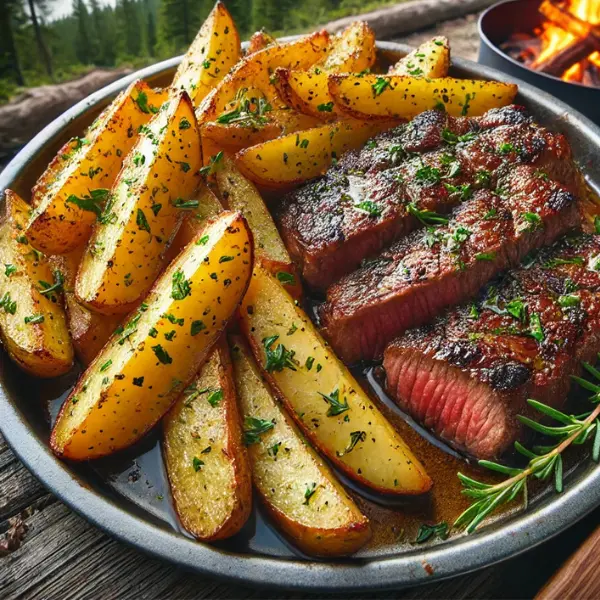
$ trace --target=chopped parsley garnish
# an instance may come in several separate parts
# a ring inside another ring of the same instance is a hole
[[[104,363],[100,368],[100,372],[103,372],[107,370],[112,364],[112,359],[110,359]]]
[[[64,278],[60,270],[56,269],[53,272],[54,281],[53,285],[39,279],[39,283],[41,287],[40,294],[45,295],[50,294],[53,292],[58,292],[62,290],[64,282]]]
[[[532,313],[530,317],[530,326],[529,335],[535,339],[539,342],[542,342],[545,338],[544,332],[540,317],[538,313]]]
[[[146,93],[140,90],[138,97],[134,99],[134,101],[142,112],[148,114],[152,113],[153,114],[158,113],[159,109],[148,103],[148,97]]]
[[[327,103],[320,104],[317,106],[317,110],[321,112],[332,112],[333,110],[334,103],[333,102],[329,102]]]
[[[209,239],[209,235],[205,235],[201,237],[196,241],[196,245],[206,245]]]
[[[594,221],[595,232],[598,234],[600,234],[600,216],[595,216]]]
[[[191,124],[189,120],[187,118],[183,117],[180,120],[179,125],[179,129],[181,130],[185,130],[191,128]]]
[[[217,407],[223,398],[223,390],[221,389],[217,389],[215,390],[211,390],[207,398],[208,403],[213,407]]]
[[[390,86],[390,81],[382,77],[377,77],[375,83],[371,86],[373,90],[375,97],[380,96],[386,88]]]
[[[17,302],[11,299],[10,292],[6,292],[0,301],[0,307],[7,313],[12,315],[16,314]]]
[[[583,257],[576,256],[571,258],[558,258],[550,260],[544,264],[544,268],[554,268],[558,266],[565,265],[571,265],[584,266],[584,261]]]
[[[479,253],[475,255],[475,259],[477,260],[486,261],[491,261],[495,260],[496,256],[496,252],[490,252],[486,253]]]
[[[380,206],[376,203],[370,200],[366,200],[354,205],[353,207],[361,212],[368,214],[369,216],[376,217],[382,215],[382,210]]]
[[[44,315],[38,313],[30,316],[26,316],[24,319],[25,324],[39,324],[44,322]]]
[[[232,261],[234,260],[234,257],[232,256],[224,255],[219,258],[219,264]]]
[[[490,186],[492,174],[486,170],[478,170],[475,175],[475,185],[486,188]]]
[[[563,308],[571,308],[575,307],[579,305],[581,301],[579,296],[570,294],[571,295],[562,295],[558,297],[558,301],[559,305]]]
[[[205,464],[204,461],[203,461],[197,457],[193,457],[192,465],[195,472],[197,472],[201,470],[202,466],[206,465]]]
[[[217,117],[216,122],[222,124],[229,124],[236,123],[244,127],[260,127],[265,125],[268,121],[265,113],[272,112],[272,106],[263,98],[254,98],[248,99],[244,97],[247,90],[243,90],[243,94],[238,101],[238,106],[233,110],[223,113]]]
[[[142,387],[143,385],[144,380],[144,376],[140,376],[142,377],[134,377],[133,380],[133,385],[138,387]]]
[[[79,208],[86,211],[94,212],[99,219],[102,215],[103,211],[103,204],[109,196],[109,189],[99,188],[100,189],[90,190],[88,195],[80,197],[72,194],[66,198],[66,202],[74,204]]]
[[[273,345],[280,337],[277,335],[266,338],[262,340],[266,356],[266,363],[265,368],[269,373],[274,371],[281,372],[284,368],[288,368],[293,371],[297,370],[298,361],[294,359],[295,351],[288,351],[283,344],[279,343],[275,349],[273,349]]]
[[[529,212],[525,212],[520,215],[528,224],[526,231],[532,231],[541,226],[542,224],[542,220],[540,216],[535,213]]]
[[[261,435],[274,428],[275,421],[270,421],[258,418],[250,417],[246,417],[244,421],[243,441],[246,446],[258,443]]]
[[[428,165],[424,165],[418,169],[415,174],[415,179],[420,181],[434,185],[440,182],[442,177],[440,169]]]
[[[140,153],[136,153],[133,158],[134,165],[139,167],[140,166],[145,164],[145,157],[144,155]]]
[[[491,220],[496,218],[498,214],[498,212],[496,208],[491,208],[483,217],[484,220]]]
[[[501,154],[507,154],[512,152],[516,152],[516,150],[515,146],[511,143],[504,143],[499,146],[498,151]]]
[[[184,322],[184,318],[177,318],[171,313],[166,313],[162,315],[161,314],[161,318],[165,318],[171,323],[179,326],[183,326]]]
[[[158,334],[158,330],[156,328],[152,327],[148,332],[148,335],[151,337],[156,338]]]
[[[414,543],[420,544],[428,541],[433,538],[437,537],[443,540],[448,539],[449,525],[445,522],[440,522],[440,523],[433,525],[422,524],[419,529]]]
[[[525,322],[527,318],[527,308],[525,303],[518,299],[515,299],[505,305],[506,312],[515,318],[522,322]]]
[[[18,271],[18,269],[15,265],[11,264],[5,264],[5,277],[9,277],[13,274]]]
[[[465,101],[462,108],[461,115],[463,116],[467,116],[470,106],[470,102],[472,98],[471,94],[467,93],[465,99]]]
[[[164,350],[160,344],[151,347],[154,353],[158,359],[162,364],[171,364],[173,361],[168,352]]]
[[[180,169],[185,173],[186,173],[191,169],[190,164],[184,161],[175,161],[176,163],[180,165]]]
[[[455,194],[453,193],[459,194],[461,200],[466,201],[472,197],[472,189],[470,184],[464,184],[456,186],[448,183],[444,183],[445,189],[451,194]]]
[[[314,362],[314,357],[310,356],[306,359],[305,366],[308,371],[309,371],[312,369]]]
[[[216,155],[210,157],[209,164],[201,168],[198,173],[203,177],[207,177],[214,173],[217,169],[219,164],[223,157],[223,151],[219,151]]]
[[[304,498],[303,505],[308,505],[310,500],[317,490],[317,485],[314,481],[311,485],[307,485],[304,495]]]
[[[282,284],[295,285],[296,281],[294,275],[287,272],[282,271],[278,271],[276,276],[277,280]]]
[[[321,397],[329,403],[329,408],[327,412],[327,416],[336,416],[350,409],[349,408],[346,398],[344,396],[343,402],[340,402],[339,395],[339,389],[337,388],[329,395],[318,392]]]
[[[171,297],[176,300],[182,300],[187,296],[191,295],[191,285],[189,281],[185,277],[184,273],[180,269],[173,274],[172,281],[172,290]]]
[[[147,231],[149,233],[151,233],[150,225],[149,224],[142,209],[138,208],[136,216],[136,223],[139,229]]]
[[[192,322],[191,327],[191,336],[195,336],[202,331],[206,329],[206,326],[203,321],[200,320],[196,320]]]
[[[471,141],[477,137],[477,133],[473,132],[470,132],[463,135],[459,135],[455,134],[445,127],[442,131],[442,139],[449,144],[454,145],[459,143],[463,143]]]
[[[268,454],[274,457],[276,457],[278,453],[279,449],[281,445],[281,442],[277,442],[274,444],[268,450]]]
[[[342,456],[351,452],[360,441],[366,441],[366,431],[355,431],[350,433],[350,442],[349,444],[342,453],[337,452],[337,455],[341,457]]]
[[[157,205],[156,203],[151,206],[152,213],[153,211],[154,216],[157,216],[160,211],[162,208],[162,204],[158,203]]]
[[[407,210],[410,214],[418,219],[422,224],[427,225],[444,225],[448,223],[449,219],[446,217],[433,211],[425,210],[419,210],[414,203],[409,203],[407,206]]]
[[[183,198],[178,198],[173,202],[173,206],[179,209],[193,209],[198,208],[199,204],[199,200],[189,200],[185,201]]]

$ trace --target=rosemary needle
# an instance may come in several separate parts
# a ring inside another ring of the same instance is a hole
[[[479,461],[479,466],[507,475],[508,479],[496,484],[489,484],[475,480],[461,473],[457,474],[463,486],[462,493],[474,500],[473,504],[460,515],[454,523],[455,527],[465,526],[466,532],[471,533],[476,530],[483,520],[501,506],[513,501],[521,494],[526,508],[528,499],[527,484],[531,476],[544,481],[554,475],[554,486],[557,493],[561,493],[564,489],[562,452],[571,445],[580,445],[588,441],[593,433],[592,459],[598,463],[600,456],[600,385],[574,375],[573,379],[593,394],[589,399],[591,403],[596,405],[593,410],[582,415],[569,415],[535,400],[528,400],[528,404],[543,415],[561,424],[553,426],[540,423],[527,417],[519,416],[519,420],[526,426],[547,436],[557,438],[556,444],[549,446],[538,446],[530,450],[515,441],[515,449],[530,460],[526,468],[515,468],[484,460]],[[600,382],[600,372],[584,361],[583,366],[590,375]]]

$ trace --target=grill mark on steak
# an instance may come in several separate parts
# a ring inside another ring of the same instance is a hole
[[[565,185],[573,193],[577,190],[576,171],[572,163],[570,148],[564,137],[537,126],[521,107],[512,106],[493,110],[478,118],[453,118],[439,111],[426,111],[410,122],[373,138],[362,149],[349,152],[324,176],[288,194],[276,211],[275,216],[287,247],[309,285],[322,290],[398,239],[422,225],[407,207],[445,213],[470,196],[473,190],[484,187],[496,188],[498,179],[506,170],[520,164],[532,164]],[[356,208],[362,202],[370,203],[371,212]]]
[[[389,345],[383,356],[387,391],[402,409],[456,447],[478,458],[495,459],[508,449],[523,432],[516,415],[536,416],[525,401],[531,397],[555,407],[563,405],[570,386],[570,376],[579,374],[581,361],[592,360],[600,348],[600,235],[582,235],[563,238],[552,247],[543,249],[534,262],[506,274],[482,291],[477,301],[450,310],[427,326],[410,330]],[[536,324],[538,316],[541,324],[541,337]]]
[[[326,301],[318,310],[324,334],[340,357],[348,364],[379,357],[388,343],[405,330],[425,323],[446,308],[474,296],[483,285],[501,271],[518,264],[523,257],[532,250],[551,243],[580,222],[578,208],[574,197],[567,189],[529,165],[513,166],[500,177],[497,191],[478,190],[470,201],[457,206],[452,212],[447,225],[416,231],[398,242],[367,265],[345,277],[328,289]]]

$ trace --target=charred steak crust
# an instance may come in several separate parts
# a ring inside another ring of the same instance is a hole
[[[479,458],[495,459],[511,446],[522,431],[517,414],[532,416],[526,400],[531,397],[555,407],[563,404],[570,385],[570,376],[580,372],[580,361],[592,359],[600,349],[600,234],[563,238],[553,246],[542,250],[533,262],[525,261],[523,266],[485,287],[476,301],[450,310],[427,326],[410,330],[390,344],[383,355],[387,392],[405,411],[456,447]]]
[[[495,189],[502,169],[521,164],[532,164],[573,191],[576,185],[569,147],[564,137],[536,126],[522,107],[511,106],[493,110],[478,118],[454,118],[435,110],[423,113],[410,122],[375,137],[361,149],[348,153],[323,177],[287,194],[275,215],[286,245],[308,284],[317,289],[324,289],[344,275],[359,267],[363,260],[372,256],[422,224],[415,214],[415,210],[446,213],[459,203],[469,198],[475,190],[484,188]]]
[[[497,168],[497,187],[493,190],[484,189],[474,192],[472,198],[453,209],[446,225],[418,230],[402,239],[369,263],[329,288],[325,302],[318,310],[324,333],[342,360],[348,363],[379,358],[388,343],[407,329],[426,323],[446,308],[459,303],[475,295],[483,285],[501,271],[518,264],[523,257],[532,250],[550,244],[566,231],[580,224],[579,211],[575,197],[569,190],[535,166],[504,164]]]

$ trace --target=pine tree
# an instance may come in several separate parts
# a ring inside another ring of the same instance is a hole
[[[146,13],[146,25],[147,37],[146,35],[147,48],[149,56],[154,57],[156,52],[157,38],[156,26],[155,21],[154,14],[151,6],[149,0],[144,0],[144,6]]]
[[[53,69],[51,55],[45,42],[38,13],[38,8],[43,14],[48,12],[47,2],[44,0],[27,0],[29,15],[34,32],[39,55],[47,74],[53,79]]]
[[[17,85],[22,86],[26,84],[22,70],[14,33],[15,29],[15,22],[14,15],[20,8],[18,0],[5,0],[3,10],[0,10],[0,78],[14,81]]]
[[[226,3],[227,8],[231,14],[242,39],[248,36],[253,30],[252,27],[252,6],[253,4],[252,0],[228,0]]]
[[[75,21],[76,31],[75,50],[78,61],[83,64],[92,64],[93,52],[90,43],[90,32],[91,30],[89,14],[84,0],[73,0],[73,16]]]
[[[184,51],[191,43],[213,6],[212,1],[200,0],[162,0],[159,16],[159,43],[162,54],[172,54],[179,51]]]
[[[138,11],[135,0],[119,0],[117,5],[118,34],[121,51],[128,58],[140,56],[142,47],[141,31]]]

